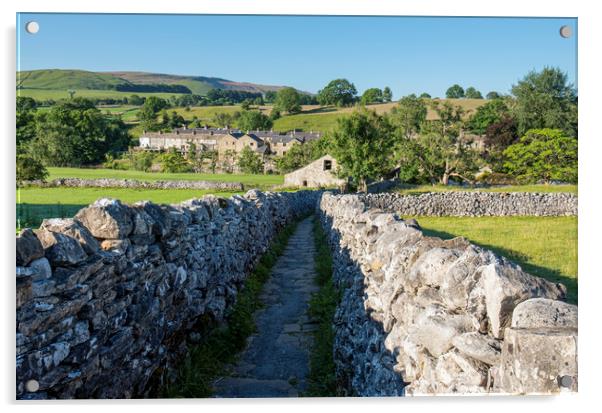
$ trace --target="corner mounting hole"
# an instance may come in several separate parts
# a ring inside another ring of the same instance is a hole
[[[561,37],[566,38],[567,38],[571,37],[572,33],[572,29],[571,26],[565,25],[564,25],[560,27],[560,33]]]
[[[27,22],[25,26],[25,30],[30,34],[37,34],[40,28],[39,24],[35,21],[29,21],[31,22]]]

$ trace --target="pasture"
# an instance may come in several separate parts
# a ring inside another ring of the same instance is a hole
[[[506,257],[520,265],[526,272],[556,282],[560,282],[568,287],[568,302],[577,303],[578,235],[577,217],[532,217],[415,217],[427,235],[437,236],[446,239],[461,236],[480,246],[491,250],[498,254]]]
[[[155,92],[151,93],[139,92],[126,92],[111,90],[78,89],[77,89],[71,89],[75,91],[74,97],[96,98],[103,99],[107,99],[111,98],[122,99],[125,97],[129,97],[134,94],[143,97],[155,96],[165,99],[169,99],[171,96],[178,95],[174,93],[163,93]],[[39,100],[59,100],[63,99],[68,100],[70,97],[67,89],[20,89],[16,92],[18,96],[29,97]]]

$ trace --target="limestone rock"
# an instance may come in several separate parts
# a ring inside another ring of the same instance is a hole
[[[500,358],[500,342],[486,335],[476,332],[470,332],[456,336],[452,340],[453,346],[461,352],[466,355],[489,365],[498,365]]]
[[[75,239],[62,233],[54,232],[43,229],[37,232],[37,236],[45,250],[45,255],[53,266],[72,265],[77,264],[85,260],[87,256],[79,242]]]
[[[517,304],[530,298],[541,297],[555,299],[563,299],[566,295],[566,287],[560,284],[555,284],[538,277],[534,277],[522,271],[517,265],[502,265],[495,263],[485,267],[482,274],[485,293],[485,300],[491,331],[494,337],[501,338],[505,327],[510,325],[512,313]]]
[[[561,301],[543,298],[535,298],[523,302],[517,305],[512,314],[512,328],[578,328],[578,307]]]
[[[81,245],[86,253],[93,254],[99,250],[100,246],[97,240],[92,235],[88,229],[83,226],[76,220],[68,218],[56,218],[52,219],[44,219],[39,229],[44,229],[49,231],[61,233],[76,239]]]
[[[16,238],[16,264],[19,266],[26,266],[33,260],[44,256],[44,250],[40,242],[34,233],[30,228],[24,228]]]
[[[543,394],[558,393],[564,387],[572,391],[577,391],[577,375],[578,371],[577,354],[577,330],[569,328],[547,329],[524,329],[506,328],[501,356],[501,363],[494,381],[495,391],[517,394],[527,394],[538,393]]]
[[[133,229],[133,225],[130,213],[130,208],[124,205],[118,200],[104,198],[97,201],[88,207],[84,208],[77,213],[75,217],[80,222],[91,232],[94,237],[102,239],[119,239],[127,237]]]

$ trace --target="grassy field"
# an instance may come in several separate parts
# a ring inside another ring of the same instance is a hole
[[[307,131],[317,131],[326,132],[332,129],[336,124],[338,118],[348,116],[358,108],[354,107],[339,108],[333,107],[321,107],[317,105],[303,105],[301,113],[290,115],[286,115],[274,121],[273,129],[279,131],[284,132],[296,129]],[[195,116],[200,120],[211,125],[213,117],[217,113],[231,113],[242,110],[240,106],[215,106],[193,107],[188,110],[181,108],[174,109],[187,120],[191,120]],[[442,99],[442,101],[447,101],[460,106],[465,110],[467,116],[487,101],[482,99]],[[389,112],[398,103],[392,102],[390,103],[368,105],[368,109],[373,110],[380,114]],[[271,114],[272,106],[261,106],[256,109],[267,115]],[[427,115],[427,119],[437,119],[436,113],[429,108]]]
[[[37,228],[44,218],[60,218],[71,217],[80,209],[103,197],[115,198],[127,203],[132,203],[144,200],[148,200],[161,204],[168,204],[177,203],[194,198],[198,198],[211,193],[221,197],[229,197],[237,192],[226,191],[222,192],[217,192],[213,190],[196,190],[188,189],[168,190],[146,189],[108,188],[33,188],[18,189],[17,194],[17,228],[28,227]]]
[[[556,185],[534,184],[532,185],[524,185],[498,186],[486,188],[475,188],[455,186],[431,185],[418,185],[412,186],[408,185],[403,188],[393,190],[396,192],[405,195],[417,195],[425,193],[434,192],[465,191],[499,192],[529,192],[550,193],[565,192],[577,194],[577,185]]]
[[[531,274],[542,277],[554,282],[560,282],[568,287],[568,302],[577,303],[577,259],[578,255],[577,240],[577,217],[416,217],[426,234],[448,239],[458,236],[462,236],[474,243],[506,257],[519,264],[526,271]]]
[[[101,98],[105,99],[112,98],[119,98],[128,97],[135,94],[142,97],[156,96],[166,99],[178,94],[174,93],[156,93],[134,92],[124,92],[112,90],[72,89],[76,91],[74,97]],[[70,99],[67,89],[19,89],[17,95],[25,97],[31,97],[37,100],[47,100],[51,99],[55,100],[66,99]]]
[[[54,217],[71,217],[80,209],[100,198],[105,197],[115,198],[127,203],[131,203],[143,200],[148,200],[158,203],[167,204],[178,203],[188,199],[201,197],[212,192],[218,196],[228,197],[238,192],[226,191],[183,189],[173,190],[143,189],[111,188],[49,188],[30,187],[17,190],[17,227],[31,226],[38,227],[42,219]],[[242,182],[247,189],[257,188],[268,191],[273,185],[279,185],[283,183],[283,175],[217,174],[173,173],[149,173],[137,171],[126,171],[107,169],[49,168],[49,179],[67,178],[95,179],[99,178],[132,179],[147,181],[166,180],[200,180],[226,182]]]

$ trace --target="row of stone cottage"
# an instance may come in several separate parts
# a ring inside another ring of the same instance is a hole
[[[246,147],[248,147],[263,157],[271,154],[279,156],[283,156],[293,145],[302,144],[320,137],[320,133],[310,132],[298,132],[294,131],[284,134],[273,131],[250,131],[244,132],[238,129],[218,128],[176,128],[171,132],[150,132],[144,131],[139,141],[140,148],[158,151],[174,148],[183,153],[187,153],[190,149],[192,143],[199,151],[217,151],[221,159],[227,151],[234,151],[237,155]]]

